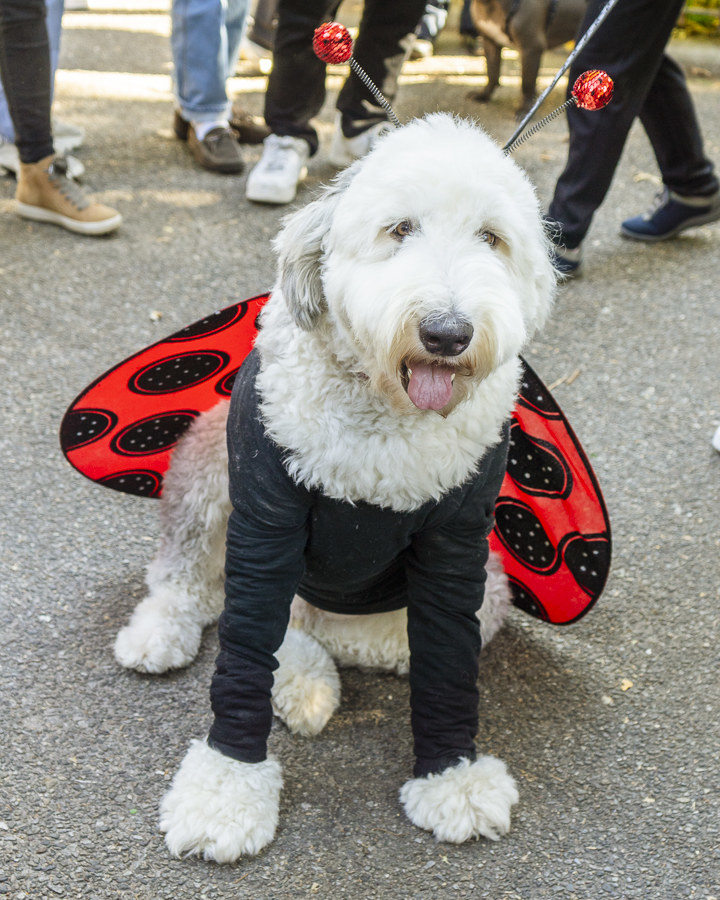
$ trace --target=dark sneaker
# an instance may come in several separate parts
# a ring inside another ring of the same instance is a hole
[[[187,140],[188,146],[196,162],[205,169],[216,172],[227,174],[234,174],[242,172],[244,168],[244,163],[238,143],[234,132],[228,127],[219,126],[211,129],[201,141],[197,139],[194,129],[191,124],[188,129]]]
[[[179,110],[175,110],[174,114],[173,127],[174,132],[177,138],[182,141],[187,141],[190,124],[186,119],[184,119]]]
[[[671,238],[688,228],[703,225],[720,219],[720,190],[707,197],[682,197],[665,188],[658,196],[654,208],[642,215],[624,221],[621,225],[621,235],[627,238],[652,242]]]
[[[218,127],[210,130],[202,141],[198,141],[191,123],[182,116],[179,111],[175,109],[173,124],[174,133],[179,140],[186,141],[197,163],[208,170],[229,174],[234,174],[242,172],[244,168],[244,164],[234,131],[229,128]]]
[[[266,124],[263,119],[252,115],[233,102],[231,116],[229,124],[232,130],[236,133],[238,142],[242,144],[247,144],[254,145],[261,144],[271,133],[270,129]]]
[[[236,133],[237,141],[242,144],[261,144],[271,132],[269,127],[265,123],[263,119],[252,115],[235,103],[233,103],[231,117],[229,123],[232,130]],[[177,109],[174,114],[173,130],[177,138],[183,141],[188,139],[190,124]]]
[[[572,250],[565,246],[562,225],[547,214],[543,216],[544,228],[551,245],[551,262],[556,272],[560,277],[560,281],[566,280],[579,274],[582,262],[582,244]]]
[[[560,277],[560,280],[566,280],[580,274],[582,263],[582,251],[581,246],[571,250],[564,247],[558,247],[553,249],[551,257],[551,261],[554,268]]]

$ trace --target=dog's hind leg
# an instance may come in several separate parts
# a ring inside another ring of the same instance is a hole
[[[407,614],[405,609],[369,615],[342,615],[330,613],[316,608],[296,596],[291,611],[291,621],[294,627],[312,636],[325,648],[340,667],[355,667],[404,675],[409,671],[410,656],[407,634]],[[509,585],[499,557],[491,552],[486,568],[487,576],[484,601],[478,614],[483,647],[491,640],[503,625],[511,605]]]
[[[511,594],[509,584],[499,556],[493,552],[490,552],[486,568],[486,579],[484,601],[478,615],[483,646],[487,645],[497,633],[503,625],[511,607]]]
[[[290,627],[283,642],[276,655],[279,665],[275,673],[272,697],[274,711],[292,732],[306,736],[318,735],[340,704],[340,682],[335,665],[330,655],[315,638],[295,627]]]
[[[369,615],[342,615],[326,612],[308,604],[297,596],[292,605],[291,620],[296,627],[313,636],[330,654],[339,666],[383,671],[403,675],[409,671],[409,649],[407,635],[407,615],[405,609]]]
[[[162,534],[160,549],[148,568],[146,579],[149,590],[147,597],[136,607],[128,625],[119,632],[115,644],[115,657],[121,665],[144,672],[158,673],[188,665],[197,656],[203,628],[216,620],[221,612],[224,598],[223,579],[226,525],[230,509],[228,494],[227,456],[225,430],[229,403],[223,401],[195,421],[174,451],[171,466],[165,477],[160,511]]]

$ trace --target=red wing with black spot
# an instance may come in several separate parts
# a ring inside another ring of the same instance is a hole
[[[502,556],[516,606],[537,617],[556,624],[568,624],[583,616],[602,593],[609,571],[611,555],[610,525],[605,505],[596,477],[580,443],[550,392],[525,361],[520,394],[513,415],[507,473],[496,506],[496,524],[490,539],[491,547]]]
[[[113,489],[141,496],[158,497],[162,491],[163,475],[169,466],[171,454],[178,440],[199,413],[206,411],[231,394],[233,381],[240,365],[252,347],[257,331],[256,317],[269,295],[262,295],[219,311],[177,332],[130,357],[108,371],[79,395],[65,415],[60,430],[61,446],[69,462],[87,477]]]

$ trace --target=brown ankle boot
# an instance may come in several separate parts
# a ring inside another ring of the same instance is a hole
[[[87,235],[102,235],[114,230],[122,223],[122,216],[114,209],[92,201],[87,197],[78,184],[67,177],[67,168],[62,157],[50,156],[34,164],[20,163],[16,193],[16,210],[19,216],[37,221],[54,223],[76,233]]]

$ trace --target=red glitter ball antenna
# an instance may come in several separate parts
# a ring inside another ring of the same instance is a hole
[[[340,64],[346,62],[351,58],[353,46],[351,35],[346,27],[336,22],[330,22],[322,25],[315,30],[313,40],[313,49],[317,57],[324,62],[330,64]]]
[[[589,110],[599,110],[608,104],[612,98],[614,90],[613,80],[607,73],[601,70],[588,70],[577,78],[572,89],[572,96],[579,107]]]
[[[329,64],[337,64],[348,62],[352,69],[374,96],[387,113],[390,120],[395,127],[400,127],[401,123],[387,100],[364,70],[352,56],[352,39],[348,30],[345,26],[337,22],[329,22],[320,26],[315,30],[313,38],[313,49],[317,57],[322,61]]]

